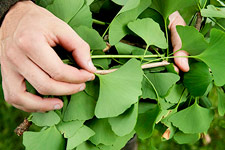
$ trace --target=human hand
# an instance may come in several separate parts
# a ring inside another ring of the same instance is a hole
[[[170,24],[169,23],[169,28],[171,32],[171,40],[174,52],[181,49],[182,47],[182,42],[176,29],[177,24],[178,25],[182,25],[185,26],[186,24],[184,20],[181,16],[177,10],[176,12],[175,12],[169,16]],[[176,71],[179,72],[179,69],[183,71],[184,72],[188,72],[190,68],[189,69],[188,58],[174,58],[175,63],[178,67],[178,68],[175,66]],[[189,55],[186,51],[182,50],[175,53],[174,56],[187,56]]]
[[[1,68],[2,74],[4,95],[7,102],[20,109],[29,112],[43,112],[62,108],[63,103],[60,99],[54,98],[42,98],[27,92],[26,90],[25,79],[42,95],[70,95],[85,89],[85,82],[95,78],[94,73],[96,69],[91,61],[89,45],[84,41],[65,23],[43,8],[40,7],[29,1],[22,1],[24,2],[19,2],[10,9],[3,22],[0,33],[1,51]],[[60,45],[70,52],[71,52],[76,62],[82,69],[78,69],[74,67],[64,64],[52,48],[58,44]]]

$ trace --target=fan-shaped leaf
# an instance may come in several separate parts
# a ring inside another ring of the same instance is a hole
[[[140,62],[135,59],[132,59],[128,62],[118,70],[110,74],[106,75],[98,75],[100,82],[100,92],[95,111],[95,115],[99,118],[115,117],[121,114],[129,108],[138,101],[138,98],[141,94],[141,84],[143,72],[140,65]]]
[[[152,19],[148,18],[143,18],[145,19],[139,19],[135,21],[129,23],[128,25],[129,29],[130,29],[144,40],[148,46],[152,45],[165,49],[169,46],[168,45],[165,38],[164,34],[160,28],[159,24],[157,23]]]
[[[54,111],[50,111],[46,113],[34,113],[32,114],[33,118],[32,116],[32,121],[35,125],[40,126],[52,126],[58,124],[60,122],[60,118]]]
[[[224,51],[225,43],[225,33],[217,29],[212,29],[211,33],[210,42],[210,46],[203,52],[199,55],[195,56],[197,58],[202,60],[203,61],[211,68],[215,83],[218,86],[223,86],[225,83],[225,65],[224,67],[225,61],[225,49]]]
[[[213,111],[209,109],[203,108],[196,103],[191,106],[187,108],[172,115],[171,116],[169,119],[170,123],[171,121],[173,125],[178,128],[185,133],[190,134],[192,134],[206,132],[210,126],[210,124],[213,119]]]
[[[201,62],[196,62],[198,63],[192,63],[190,66],[190,71],[184,74],[184,84],[186,88],[187,88],[191,95],[196,96],[203,96],[205,92],[206,92],[208,87],[212,81],[213,79],[211,75],[210,74],[209,69],[207,65]]]

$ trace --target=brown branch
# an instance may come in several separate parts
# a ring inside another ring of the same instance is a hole
[[[171,63],[166,62],[168,61],[163,61],[161,62],[153,63],[142,65],[142,69],[146,69],[158,67],[166,66],[170,64]],[[119,70],[117,69],[112,69],[108,70],[98,70],[97,69],[96,74],[105,75],[113,72]]]
[[[104,51],[102,52],[106,52],[110,50],[111,46],[107,41],[106,44],[106,48],[102,50]]]
[[[199,11],[197,14],[197,18],[195,27],[199,32],[201,28],[202,18],[201,13]]]
[[[18,136],[22,136],[24,132],[28,130],[32,123],[25,118],[24,120],[14,131]]]

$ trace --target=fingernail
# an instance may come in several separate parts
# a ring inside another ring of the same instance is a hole
[[[56,110],[61,109],[61,108],[60,104],[56,104],[55,106],[54,104],[54,110]]]
[[[85,88],[85,84],[81,85],[80,89],[79,90],[79,91],[83,91]]]
[[[90,81],[94,80],[95,76],[94,75],[87,80]]]
[[[91,69],[94,71],[96,71],[97,70],[95,66],[93,64],[91,60],[88,62],[88,65],[90,68]]]

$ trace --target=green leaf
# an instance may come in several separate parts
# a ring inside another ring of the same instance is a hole
[[[99,96],[95,110],[95,115],[99,118],[115,117],[121,114],[126,110],[131,107],[131,105],[136,103],[138,102],[138,98],[141,94],[141,84],[143,72],[140,65],[140,62],[135,59],[132,59],[128,62],[118,70],[110,74],[106,75],[96,75],[99,77],[100,83],[100,92]]]
[[[112,0],[113,2],[119,5],[125,5],[126,4],[128,0]]]
[[[47,9],[51,12],[56,16],[67,23],[69,23],[69,22],[77,13],[82,7],[84,3],[84,0],[75,0],[77,1],[71,0],[67,0],[67,2],[66,2],[63,0],[54,0],[54,2],[52,4],[47,6]]]
[[[187,100],[187,96],[188,94],[187,90],[184,91],[185,88],[184,87],[182,84],[175,84],[170,91],[168,96],[166,97],[165,98],[165,99],[167,102],[175,104],[179,102],[180,99],[180,103],[185,102]]]
[[[32,121],[35,125],[40,126],[51,126],[55,125],[59,123],[61,119],[60,118],[54,111],[50,111],[46,113],[32,113]]]
[[[107,145],[112,145],[115,141],[117,137],[112,130],[110,124],[108,123],[108,119],[94,119],[96,120],[92,120],[92,122],[90,124],[90,128],[95,131],[96,134],[92,137],[90,139],[91,142],[96,145],[102,144]]]
[[[88,28],[92,28],[93,21],[92,16],[92,14],[88,5],[84,4],[83,6],[75,16],[70,20],[69,25],[73,28],[74,28],[78,27],[82,25],[83,26],[87,26]]]
[[[99,79],[97,78],[96,77],[94,81],[90,81],[86,83],[86,86],[85,91],[87,94],[88,95],[92,96],[96,101],[98,99],[99,91]]]
[[[179,144],[193,144],[199,140],[200,138],[200,134],[184,134],[184,133],[180,131],[178,132],[174,135],[174,140]]]
[[[225,18],[225,8],[222,8],[216,7],[212,5],[208,5],[207,8],[208,9],[202,9],[201,11],[201,15],[205,17],[214,17],[221,18]]]
[[[168,95],[169,90],[178,80],[179,82],[180,77],[176,74],[170,73],[147,73],[146,75],[151,82],[152,82],[160,97],[162,97],[162,98]]]
[[[23,134],[23,143],[26,148],[26,150],[60,150],[64,149],[65,145],[65,141],[62,136],[58,131],[54,125],[46,130],[39,132],[32,132],[28,131]]]
[[[72,121],[68,122],[60,122],[60,123],[57,127],[61,134],[65,134],[64,135],[65,138],[69,138],[73,136],[78,130],[79,129],[83,126],[84,121]]]
[[[171,121],[173,125],[178,128],[183,132],[189,134],[193,134],[198,133],[207,132],[213,119],[214,114],[212,110],[204,108],[203,108],[196,103],[191,106],[187,108],[172,115],[169,119],[170,123]]]
[[[156,95],[157,90],[156,92],[153,86],[153,82],[152,84],[151,80],[147,79],[149,78],[144,76],[142,83],[142,98],[145,99],[149,98],[150,99],[157,99],[157,93]]]
[[[225,53],[224,49],[225,45],[225,33],[217,29],[212,29],[210,39],[210,46],[203,52],[199,55],[195,56],[195,58],[197,58],[203,61],[209,66],[212,71],[215,83],[218,86],[223,86],[225,83],[225,77],[224,79],[225,73],[224,65],[225,63]]]
[[[88,127],[86,126],[81,127],[71,138],[68,138],[66,150],[71,150],[73,149],[87,140],[95,134],[95,132]]]
[[[169,46],[168,45],[166,41],[166,39],[164,35],[164,34],[160,28],[159,24],[154,21],[155,20],[148,18],[144,18],[146,19],[139,19],[135,21],[129,23],[128,25],[129,29],[130,29],[144,40],[148,46],[153,45],[163,49],[165,49]]]
[[[213,79],[209,71],[209,69],[207,65],[201,62],[196,62],[198,63],[192,63],[190,66],[190,71],[184,74],[184,81],[183,81],[186,88],[187,88],[191,95],[196,97],[199,96],[203,96],[205,92],[206,92],[208,87],[212,81]]]
[[[110,59],[93,59],[93,61],[92,59],[93,63],[96,67],[101,67],[99,68],[105,70],[109,69],[109,64],[111,63]],[[96,51],[98,50],[94,51],[93,51],[92,55],[94,56],[95,55],[104,55],[106,54],[102,51]]]
[[[148,111],[144,113],[140,114],[139,114],[137,123],[135,129],[136,132],[139,138],[143,140],[143,139],[147,139],[147,138],[151,137],[152,133],[154,129],[157,117],[159,115],[160,111],[160,109],[158,105],[155,108],[151,109]]]
[[[63,120],[65,121],[80,120],[88,120],[94,117],[94,111],[96,102],[95,101],[91,96],[89,96],[84,92],[80,92],[71,96],[71,99],[66,110]]]
[[[103,50],[106,46],[105,42],[103,40],[97,31],[93,29],[91,29],[85,26],[80,26],[77,28],[75,28],[75,30],[80,37],[89,44],[91,49],[94,50]]]
[[[131,54],[134,50],[143,51],[145,50],[143,49],[135,46],[131,46],[131,45],[120,42],[115,45],[117,51],[119,55],[127,55]]]
[[[204,37],[198,30],[193,27],[189,26],[176,26],[177,30],[182,41],[182,47],[181,49],[186,51],[191,55],[197,55],[203,52],[209,45],[204,38]],[[190,38],[191,37],[193,38]]]
[[[88,141],[87,141],[85,142],[84,142],[78,146],[77,146],[76,150],[98,150],[100,149],[93,144]]]
[[[118,14],[128,11],[135,8],[140,4],[140,0],[128,0],[124,6],[122,8]]]
[[[109,41],[111,45],[114,45],[118,43],[123,37],[129,33],[129,29],[127,28],[127,24],[131,21],[135,20],[144,10],[150,6],[151,2],[151,0],[140,0],[140,3],[136,8],[122,13],[117,16],[114,19],[111,23],[109,31]]]
[[[171,0],[153,0],[152,5],[152,7],[158,11],[159,12],[160,12],[164,19],[165,21],[169,16],[169,15],[178,10],[182,8],[187,7],[193,3],[191,0],[175,0],[177,1]]]
[[[92,4],[94,1],[95,0],[86,0],[86,2],[88,6]]]
[[[225,112],[225,94],[222,90],[222,89],[217,88],[218,100],[218,112],[220,116],[224,116]]]
[[[134,104],[133,106],[124,113],[117,117],[111,118],[109,118],[109,122],[112,128],[112,129],[116,135],[120,136],[124,136],[132,132],[133,131],[137,121],[138,111],[138,104]]]
[[[135,131],[131,132],[131,133],[127,135],[122,137],[118,137],[114,143],[112,144],[114,145],[98,145],[98,147],[102,150],[121,150],[128,142],[133,136],[134,138]]]

